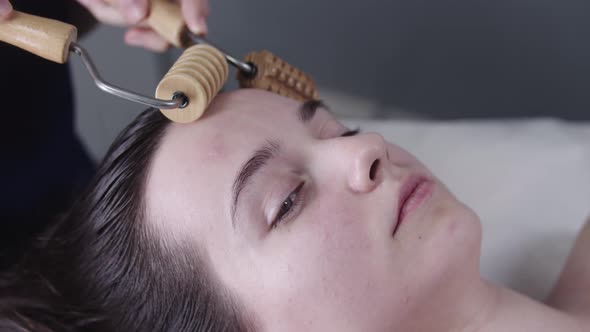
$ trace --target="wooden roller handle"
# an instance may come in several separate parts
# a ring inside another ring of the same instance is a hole
[[[163,0],[151,0],[151,6],[150,13],[147,19],[149,25],[169,42],[175,46],[181,48],[185,48],[194,43],[185,35],[188,31],[183,19],[180,7],[176,4]]]
[[[180,48],[186,48],[194,43],[187,37],[186,33],[188,30],[185,24],[180,7],[176,4],[165,0],[150,0],[150,10],[146,21],[149,25],[151,27],[173,45]],[[115,0],[106,0],[112,6],[116,5]]]
[[[75,26],[55,20],[27,14],[15,10],[7,21],[0,22],[0,41],[8,43],[49,60],[62,64],[67,62],[70,50],[69,49],[71,43],[77,41],[77,30]]]

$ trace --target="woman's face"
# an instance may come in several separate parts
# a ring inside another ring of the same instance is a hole
[[[480,227],[477,217],[454,197],[419,161],[398,146],[385,142],[379,134],[369,133],[353,135],[327,111],[320,107],[314,114],[311,103],[301,111],[302,105],[289,99],[258,90],[241,90],[218,96],[202,119],[188,125],[174,124],[170,126],[154,158],[146,190],[148,217],[162,232],[180,242],[194,244],[224,286],[230,290],[256,319],[263,331],[383,331],[410,326],[417,319],[427,319],[429,307],[451,302],[455,285],[478,275]]]

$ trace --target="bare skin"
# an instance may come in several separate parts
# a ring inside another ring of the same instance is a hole
[[[142,47],[155,52],[162,52],[168,49],[171,45],[166,40],[144,22],[150,10],[150,2],[147,0],[77,0],[83,6],[100,22],[111,25],[117,26],[128,27],[124,37],[125,41],[128,45]],[[180,6],[183,18],[188,28],[194,33],[200,35],[206,35],[208,30],[207,25],[207,17],[209,14],[209,7],[208,0],[179,0],[175,2]],[[13,11],[13,7],[9,0],[0,0],[0,21],[8,19]]]
[[[553,290],[544,304],[525,297],[518,293],[506,289],[502,290],[494,310],[496,319],[492,319],[488,326],[476,331],[588,331],[590,326],[590,220],[589,218],[585,225],[579,234],[562,273]]]
[[[585,225],[579,234],[562,273],[556,285],[547,300],[548,304],[583,320],[590,326],[590,255],[590,218]]]
[[[313,118],[302,122],[298,102],[258,90],[241,90],[217,96],[202,120],[186,125],[171,125],[154,158],[146,188],[147,213],[157,229],[178,241],[193,244],[203,255],[216,277],[253,317],[261,331],[384,331],[438,332],[553,331],[587,332],[582,312],[588,308],[577,293],[588,289],[588,263],[585,277],[579,272],[589,245],[587,229],[581,235],[561,282],[575,289],[569,294],[558,287],[555,301],[547,305],[485,280],[480,274],[481,224],[476,214],[461,202],[414,156],[374,133],[347,134],[348,130],[321,106]],[[419,174],[431,180],[430,195],[405,220],[392,235],[392,230],[399,221],[397,213],[403,185],[412,174]],[[233,200],[232,184],[239,169],[257,148],[270,142],[274,155],[251,181],[237,201]],[[273,226],[279,211],[286,206],[289,210],[284,220]]]

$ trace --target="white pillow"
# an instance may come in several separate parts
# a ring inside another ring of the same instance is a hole
[[[359,125],[363,131],[375,131],[383,134],[386,139],[403,147],[419,158],[430,170],[442,180],[459,199],[475,210],[480,217],[483,225],[483,236],[481,273],[488,279],[520,291],[534,298],[544,299],[557,279],[577,234],[590,212],[590,123],[582,124],[567,123],[552,119],[516,120],[494,120],[430,122],[387,120],[363,120],[344,120],[351,126]]]

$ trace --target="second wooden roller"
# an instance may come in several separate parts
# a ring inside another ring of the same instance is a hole
[[[238,80],[241,88],[255,88],[270,91],[280,95],[300,101],[304,101],[314,99],[320,99],[313,78],[267,50],[248,53],[243,61],[253,64],[257,69],[255,77],[249,77],[238,71]]]

